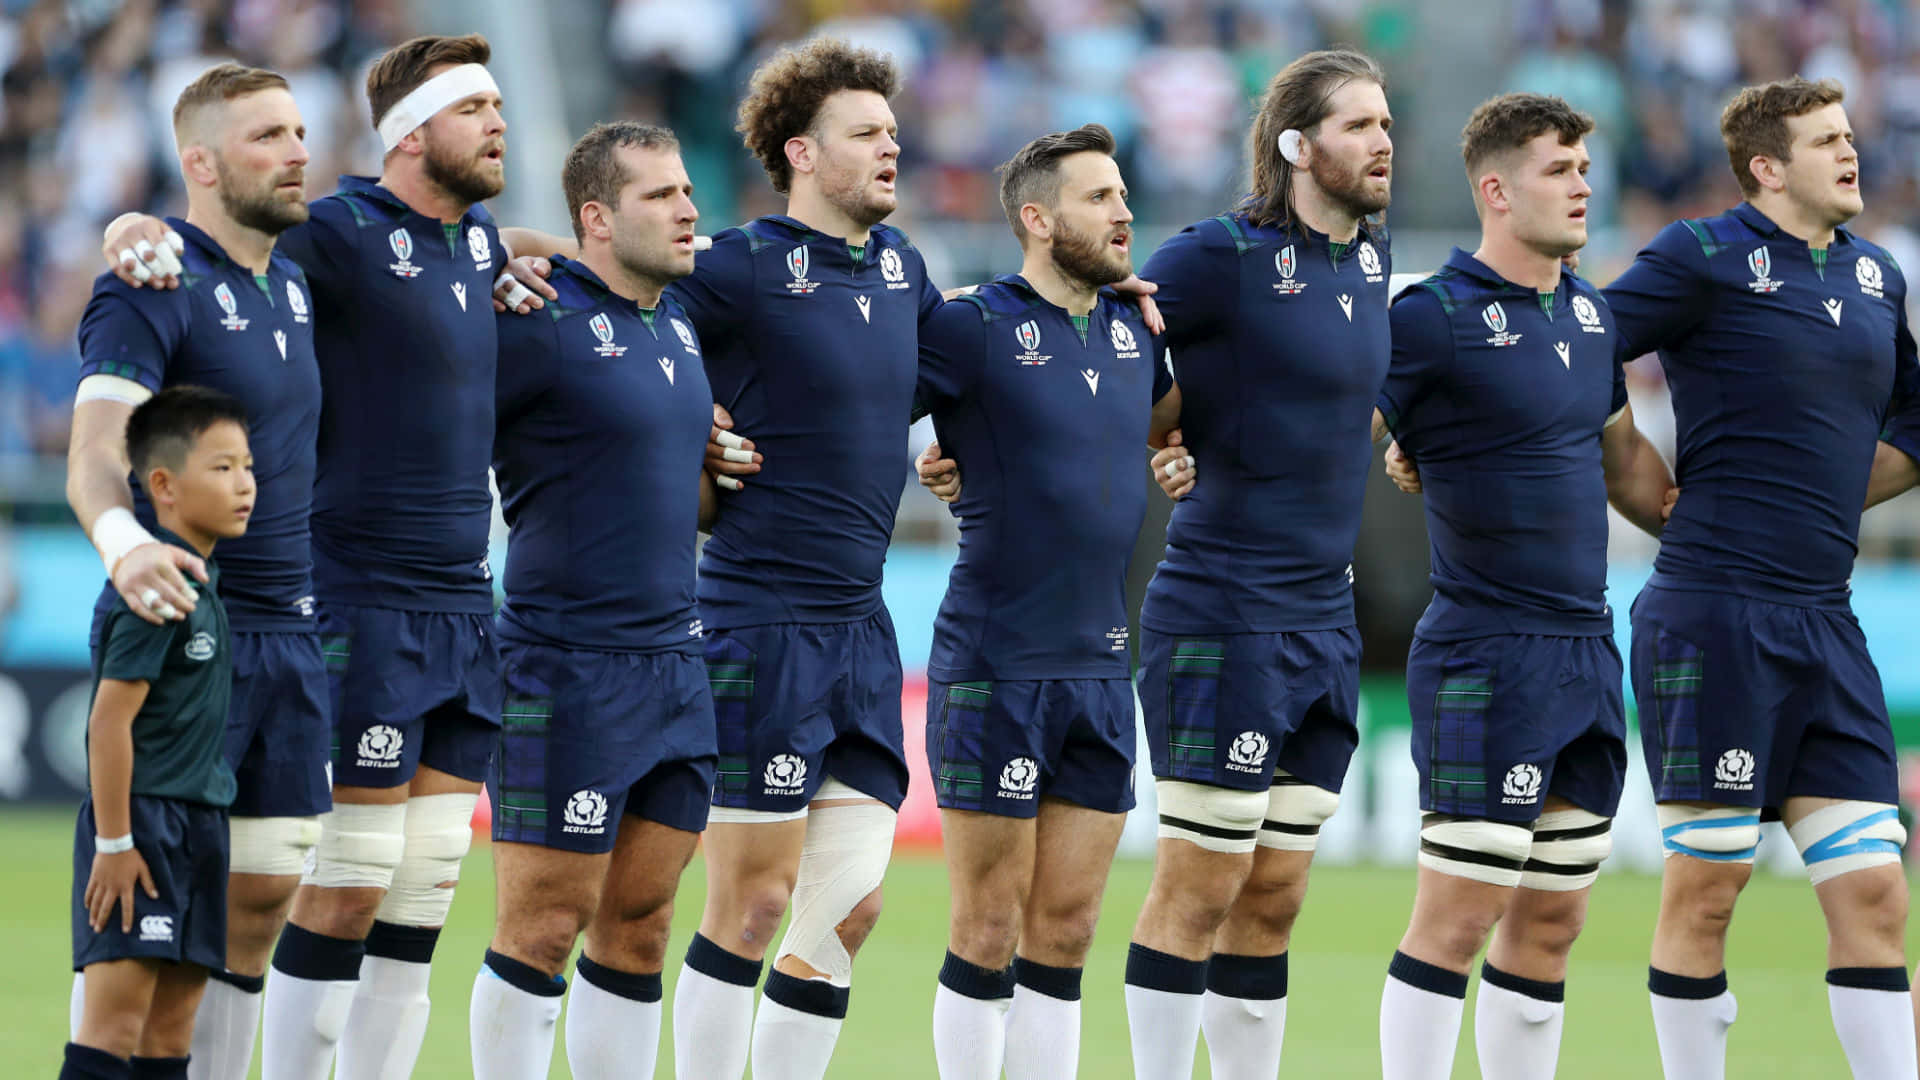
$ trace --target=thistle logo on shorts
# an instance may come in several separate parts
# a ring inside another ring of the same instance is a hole
[[[403,749],[404,739],[402,732],[390,725],[378,724],[367,728],[360,736],[357,749],[358,763],[361,767],[382,768],[398,768]]]
[[[229,331],[244,331],[251,320],[237,316],[237,300],[230,288],[224,281],[215,287],[214,295],[217,302],[224,313],[224,317],[220,320],[220,324]]]
[[[1572,301],[1572,309],[1583,332],[1601,334],[1605,333],[1605,327],[1601,325],[1601,318],[1596,305],[1587,296],[1575,295]]]
[[[1856,262],[1856,279],[1863,293],[1875,298],[1883,298],[1883,272],[1877,260],[1870,256],[1862,255]]]
[[[763,775],[765,794],[774,795],[794,794],[803,788],[807,775],[807,767],[804,759],[792,754],[777,754],[766,764]]]
[[[409,280],[419,275],[423,268],[410,262],[410,257],[413,247],[411,236],[403,226],[389,234],[389,247],[399,261],[389,264],[389,268],[396,276]]]
[[[1117,359],[1131,359],[1139,356],[1138,343],[1131,329],[1120,318],[1113,318],[1110,323],[1110,337]]]
[[[187,658],[194,661],[204,661],[210,659],[216,651],[216,645],[214,637],[208,632],[202,631],[194,634],[183,649]]]
[[[563,810],[564,824],[562,833],[599,835],[605,833],[605,822],[608,811],[608,802],[602,794],[588,788],[573,792]]]
[[[1275,255],[1275,267],[1281,277],[1280,281],[1273,283],[1273,288],[1279,296],[1292,296],[1298,294],[1308,287],[1308,283],[1296,281],[1297,263],[1294,245],[1288,245]]]
[[[1746,263],[1756,278],[1748,283],[1749,289],[1755,293],[1770,294],[1777,291],[1784,282],[1770,278],[1771,261],[1768,249],[1763,245],[1750,252]]]
[[[173,940],[174,934],[173,917],[166,915],[146,915],[139,920],[139,940],[161,942]]]
[[[1753,776],[1756,764],[1753,755],[1748,750],[1735,748],[1725,751],[1718,760],[1715,767],[1715,789],[1749,791],[1753,789]]]
[[[1502,783],[1503,805],[1522,804],[1533,802],[1538,796],[1543,778],[1541,770],[1535,765],[1522,763],[1513,766],[1507,773]]]
[[[1363,241],[1358,250],[1358,259],[1361,268],[1369,283],[1379,283],[1382,279],[1382,266],[1380,258],[1377,252],[1370,242]]]
[[[1038,777],[1037,763],[1030,757],[1016,757],[1007,762],[1001,772],[999,780],[999,793],[1002,797],[1023,800],[1032,800]]]
[[[1270,742],[1265,735],[1256,731],[1248,730],[1240,733],[1229,743],[1227,768],[1234,771],[1249,773],[1259,773],[1270,748]]]
[[[880,263],[883,278],[889,290],[898,290],[907,288],[908,284],[905,280],[904,264],[899,254],[891,248],[881,250]]]
[[[470,254],[474,261],[476,270],[489,270],[493,262],[493,256],[484,231],[479,225],[469,227],[467,235]]]
[[[810,265],[810,257],[808,249],[804,244],[792,249],[785,258],[786,265],[794,280],[786,283],[790,294],[803,295],[811,294],[817,287],[817,283],[810,281],[807,276]]]
[[[304,294],[295,282],[288,280],[287,285],[287,293],[290,310],[297,324],[306,324],[309,320],[309,309]]]
[[[1486,339],[1487,343],[1496,347],[1510,346],[1517,343],[1523,335],[1516,333],[1507,333],[1508,319],[1502,305],[1497,301],[1488,305],[1483,310],[1482,318],[1487,327],[1492,331],[1494,336]]]

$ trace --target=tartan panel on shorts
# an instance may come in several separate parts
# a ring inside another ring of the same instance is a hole
[[[331,675],[343,674],[348,669],[352,648],[352,633],[340,633],[326,635],[321,638],[321,647],[325,670]]]
[[[746,807],[752,777],[748,726],[755,687],[757,661],[754,653],[734,641],[724,639],[707,657],[707,672],[715,709],[718,756],[715,788],[719,806]]]
[[[965,810],[981,810],[984,804],[985,718],[991,703],[994,684],[990,681],[949,684],[938,715],[938,730],[929,734],[938,753],[934,779],[937,799],[942,806]]]
[[[1699,750],[1698,716],[1703,667],[1703,650],[1689,642],[1663,632],[1657,636],[1653,680],[1654,716],[1641,718],[1643,724],[1651,723],[1660,747],[1660,784],[1656,796],[1672,799],[1700,799],[1705,797]]]
[[[551,697],[509,693],[502,707],[502,725],[493,765],[500,803],[494,807],[496,837],[507,841],[537,843],[544,841],[547,831],[547,756],[554,701]]]
[[[1217,639],[1177,639],[1169,662],[1168,701],[1169,770],[1174,779],[1213,783],[1216,779],[1216,729],[1220,682],[1225,662],[1225,644]]]
[[[1485,755],[1486,719],[1492,696],[1489,668],[1482,662],[1467,658],[1449,658],[1443,666],[1441,679],[1435,693],[1428,783],[1434,813],[1474,816],[1485,813],[1487,794]]]

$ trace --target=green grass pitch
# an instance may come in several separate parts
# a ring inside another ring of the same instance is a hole
[[[1287,1043],[1282,1076],[1377,1077],[1377,1008],[1386,962],[1404,926],[1415,878],[1411,869],[1325,867],[1317,871],[1293,949]],[[1761,877],[1741,899],[1728,964],[1741,1013],[1731,1035],[1729,1077],[1844,1078],[1847,1068],[1829,1021],[1824,984],[1824,932],[1810,887],[1800,878]],[[67,914],[72,819],[69,813],[10,810],[0,818],[0,849],[9,856],[0,915],[14,963],[0,993],[0,1056],[6,1076],[54,1076],[66,1031],[69,941]],[[902,852],[888,876],[885,915],[860,958],[852,1009],[831,1070],[835,1077],[933,1078],[929,1017],[948,913],[943,866],[935,855]],[[1658,1077],[1659,1070],[1644,986],[1648,946],[1659,883],[1651,877],[1608,875],[1598,884],[1588,928],[1574,955],[1560,1078]],[[468,1077],[467,997],[493,916],[490,862],[483,844],[472,855],[435,965],[433,1018],[417,1077]],[[1121,983],[1127,939],[1151,872],[1145,861],[1122,861],[1114,870],[1086,986],[1081,1076],[1118,1079],[1131,1073]],[[682,889],[671,952],[682,951],[697,919],[702,891],[701,866],[696,860]],[[1454,1075],[1476,1077],[1470,1003]],[[658,1077],[671,1077],[671,1049],[663,1044]],[[567,1077],[564,1050],[556,1050],[552,1076]],[[1207,1076],[1203,1047],[1195,1075]]]

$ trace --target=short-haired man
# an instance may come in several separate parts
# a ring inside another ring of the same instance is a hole
[[[1131,215],[1108,129],[1089,125],[1033,140],[1002,167],[1001,202],[1024,254],[1022,269],[944,307],[920,331],[919,398],[933,417],[941,445],[968,480],[953,508],[961,523],[960,553],[935,626],[927,710],[927,749],[939,805],[953,901],[948,951],[939,973],[933,1020],[935,1054],[942,1080],[1026,1080],[1077,1074],[1081,978],[1107,875],[1133,794],[1135,712],[1129,674],[1123,577],[1146,508],[1137,473],[1140,447],[1173,426],[1179,397],[1137,310],[1101,288],[1130,276]]]
[[[1434,597],[1414,634],[1406,678],[1423,814],[1418,885],[1410,924],[1390,964],[1378,1025],[1385,1080],[1444,1080],[1451,1072],[1471,963],[1497,923],[1484,966],[1475,1016],[1479,1058],[1488,1077],[1548,1077],[1557,1065],[1568,954],[1583,922],[1590,888],[1608,851],[1626,765],[1622,666],[1605,595],[1609,500],[1633,523],[1656,535],[1671,477],[1666,464],[1633,423],[1610,315],[1597,290],[1562,265],[1587,242],[1589,118],[1557,97],[1508,93],[1479,105],[1463,129],[1462,151],[1482,232],[1476,252],[1454,251],[1445,268],[1402,294],[1392,309],[1393,353],[1376,420],[1421,467],[1432,548]]]
[[[1843,227],[1862,210],[1859,163],[1839,84],[1795,78],[1744,89],[1722,112],[1721,131],[1745,201],[1721,216],[1676,222],[1661,232],[1606,292],[1627,357],[1658,349],[1677,413],[1679,487],[1651,580],[1633,604],[1631,666],[1643,741],[1667,854],[1648,985],[1667,1080],[1703,1080],[1724,1076],[1727,1032],[1736,1014],[1724,967],[1724,944],[1736,897],[1751,875],[1762,816],[1782,819],[1805,862],[1828,925],[1828,990],[1835,1027],[1855,1077],[1915,1077],[1915,1037],[1904,951],[1908,891],[1901,860],[1897,761],[1881,685],[1848,598],[1862,506],[1912,483],[1920,367],[1906,316],[1907,283],[1889,254]],[[1876,437],[1892,412],[1894,446],[1877,450]]]
[[[582,930],[587,938],[567,1000],[567,1055],[572,1075],[587,1080],[654,1076],[661,1015],[661,981],[674,893],[707,816],[716,760],[714,716],[695,609],[696,528],[713,490],[703,468],[713,401],[690,321],[663,289],[693,271],[695,207],[675,136],[662,128],[629,121],[595,126],[572,147],[561,175],[581,259],[555,259],[551,284],[560,297],[532,317],[501,313],[495,465],[509,531],[505,603],[496,622],[508,688],[492,777],[496,928],[472,993],[470,1029],[474,1075],[481,1080],[531,1080],[548,1076],[567,960]]]
[[[306,220],[304,126],[286,80],[274,72],[226,64],[208,69],[182,91],[174,106],[174,130],[188,201],[186,219],[153,223],[159,246],[140,240],[141,255],[167,251],[183,287],[162,292],[104,275],[97,283],[79,331],[82,362],[69,455],[68,500],[101,551],[112,580],[96,604],[95,627],[120,602],[140,618],[191,617],[195,604],[182,575],[201,569],[190,549],[153,540],[151,500],[129,487],[125,433],[129,411],[168,386],[191,383],[229,393],[251,417],[251,442],[260,488],[249,531],[222,546],[223,594],[233,629],[231,705],[224,740],[226,763],[238,781],[230,810],[231,852],[224,966],[213,966],[194,1040],[195,1075],[230,1080],[244,1076],[253,1055],[267,962],[329,802],[326,767],[330,747],[325,669],[314,613],[309,517],[315,471],[321,379],[315,356],[312,293],[307,277],[276,241]]]

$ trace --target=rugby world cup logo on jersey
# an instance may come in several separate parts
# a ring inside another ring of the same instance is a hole
[[[296,323],[305,324],[309,322],[309,308],[304,294],[297,284],[291,280],[286,283],[289,309]]]
[[[1358,261],[1368,283],[1380,283],[1383,279],[1381,260],[1375,248],[1367,241],[1362,241],[1358,250]]]
[[[357,746],[357,765],[366,768],[395,768],[399,766],[404,744],[404,737],[401,731],[389,725],[378,724],[365,729],[359,738]]]
[[[1140,355],[1137,340],[1131,329],[1120,318],[1115,318],[1110,321],[1110,339],[1117,358],[1122,359],[1136,358]]]
[[[1748,750],[1736,748],[1725,751],[1717,761],[1714,773],[1715,778],[1714,789],[1719,790],[1752,791],[1756,764],[1754,756]]]
[[[903,261],[898,252],[890,248],[881,250],[879,262],[886,288],[890,290],[900,290],[908,288]]]
[[[1260,773],[1270,749],[1268,737],[1258,731],[1248,730],[1240,733],[1229,743],[1226,768],[1233,771],[1247,773]]]
[[[1510,767],[1502,783],[1502,803],[1507,805],[1531,803],[1537,799],[1543,779],[1542,771],[1535,765],[1522,763]]]
[[[598,355],[604,357],[619,357],[627,351],[627,347],[614,343],[614,329],[608,316],[603,312],[595,315],[589,322],[589,327],[600,343],[592,350]]]
[[[589,789],[582,789],[572,794],[563,808],[563,833],[596,835],[604,834],[609,804],[603,794]]]
[[[803,789],[808,772],[805,760],[796,755],[783,753],[776,755],[768,761],[763,771],[764,795],[787,795],[797,793]]]
[[[1486,326],[1493,332],[1493,336],[1486,339],[1487,343],[1496,347],[1510,346],[1520,341],[1523,335],[1507,331],[1508,319],[1502,305],[1496,301],[1483,308],[1482,319]]]
[[[215,287],[214,294],[216,301],[224,313],[224,317],[220,321],[220,325],[229,331],[244,331],[251,321],[237,315],[237,300],[233,292],[225,282],[221,282]]]
[[[1033,758],[1023,756],[1010,759],[1002,769],[999,779],[999,795],[1003,798],[1022,800],[1032,800],[1035,796],[1038,774],[1037,765]]]
[[[1288,245],[1275,255],[1275,267],[1280,276],[1280,280],[1272,284],[1277,295],[1284,296],[1296,295],[1308,287],[1307,283],[1294,280],[1298,269],[1295,246]]]
[[[388,240],[390,249],[398,261],[389,265],[389,270],[400,278],[409,280],[419,275],[422,271],[422,267],[409,261],[414,246],[409,232],[403,227],[393,230],[389,235]]]
[[[1750,252],[1747,259],[1747,267],[1754,275],[1754,279],[1748,283],[1749,289],[1755,293],[1770,294],[1777,291],[1784,283],[1770,278],[1771,260],[1768,248],[1763,245]]]
[[[1605,334],[1605,328],[1601,323],[1601,317],[1597,307],[1592,300],[1583,295],[1575,295],[1572,300],[1572,310],[1583,332],[1597,334]]]
[[[1862,293],[1875,298],[1882,298],[1884,294],[1883,288],[1884,282],[1883,271],[1878,261],[1872,257],[1863,255],[1857,259],[1855,267],[1856,279]]]
[[[476,270],[490,270],[493,262],[493,256],[484,231],[479,225],[469,226],[467,234],[470,255],[474,261]]]
[[[786,266],[794,280],[787,282],[789,294],[804,295],[810,294],[817,289],[818,283],[809,280],[810,258],[809,249],[803,244],[792,249],[785,258]]]
[[[1029,320],[1018,325],[1014,330],[1017,342],[1022,351],[1015,357],[1021,366],[1044,366],[1050,358],[1050,354],[1041,354],[1037,352],[1041,339],[1041,331],[1036,320]]]

